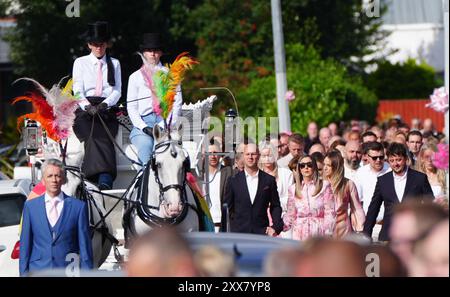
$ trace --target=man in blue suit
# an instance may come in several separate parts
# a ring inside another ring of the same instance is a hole
[[[80,269],[93,269],[93,259],[91,239],[89,228],[87,206],[85,202],[66,195],[61,190],[62,185],[66,182],[65,168],[61,161],[54,159],[49,159],[43,165],[43,171],[42,182],[47,190],[45,194],[32,200],[28,200],[24,206],[22,228],[20,239],[20,258],[19,263],[20,275],[24,276],[31,272],[45,269],[62,268],[79,261]]]

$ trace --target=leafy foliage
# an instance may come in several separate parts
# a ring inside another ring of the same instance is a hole
[[[427,98],[433,91],[433,89],[442,85],[442,81],[436,77],[434,69],[429,65],[424,62],[418,63],[413,59],[408,59],[406,62],[393,64],[387,61],[378,65],[378,69],[367,77],[367,84],[373,88],[373,90],[380,99],[406,99]]]
[[[375,116],[377,100],[373,93],[366,89],[360,80],[350,76],[344,66],[330,59],[323,60],[317,51],[310,47],[305,47],[297,44],[286,46],[288,87],[296,93],[296,99],[289,103],[291,119],[291,130],[305,134],[307,125],[312,120],[316,121],[319,126],[327,125],[330,121],[347,120],[355,117],[373,121]],[[276,88],[274,76],[264,78],[254,79],[248,88],[240,94],[239,99],[240,106],[244,106],[247,113],[241,116],[277,116]]]

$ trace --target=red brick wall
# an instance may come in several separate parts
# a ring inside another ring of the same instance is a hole
[[[437,130],[442,132],[444,129],[444,114],[437,112],[432,109],[424,106],[431,101],[428,99],[409,99],[407,100],[380,100],[377,111],[377,121],[381,122],[390,118],[397,114],[401,116],[402,120],[406,123],[411,126],[411,120],[414,118],[418,118],[422,120],[422,121],[427,118],[431,118]]]

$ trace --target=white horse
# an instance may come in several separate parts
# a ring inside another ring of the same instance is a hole
[[[126,205],[123,219],[124,229],[130,233],[125,237],[140,235],[155,227],[159,227],[166,224],[174,225],[179,231],[184,232],[199,231],[201,225],[199,222],[199,206],[197,206],[191,188],[187,185],[186,176],[186,171],[189,170],[189,156],[181,146],[181,137],[177,130],[169,133],[163,132],[157,124],[153,130],[155,141],[155,150],[146,170],[141,171],[141,187],[136,186],[130,197],[133,202]]]
[[[87,200],[88,205],[89,219],[90,226],[94,227],[92,239],[93,259],[94,266],[100,267],[108,256],[111,250],[113,237],[113,229],[109,217],[101,219],[107,212],[104,205],[104,197],[100,194],[97,186],[88,181],[84,180],[84,184],[82,186],[81,167],[84,156],[84,145],[78,139],[72,130],[70,136],[67,140],[65,161],[67,168],[67,183],[62,187],[62,191],[68,195],[79,198],[79,194],[84,191],[89,193],[91,198]],[[44,149],[51,150],[57,154],[52,157],[61,156],[61,151],[58,144],[49,139],[48,143]]]

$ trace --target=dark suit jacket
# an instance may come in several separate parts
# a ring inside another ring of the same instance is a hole
[[[382,203],[384,203],[385,210],[383,220],[383,225],[379,235],[379,241],[389,241],[389,230],[391,222],[391,218],[393,209],[396,204],[400,203],[395,191],[393,173],[392,171],[379,177],[378,178],[373,197],[368,209],[364,226],[364,231],[367,235],[371,236]],[[422,173],[409,168],[407,174],[407,179],[402,202],[412,199],[433,199],[433,195],[432,190],[426,175]]]
[[[31,200],[26,201],[24,206],[22,228],[20,239],[20,252],[19,267],[21,276],[33,271],[61,267],[65,267],[74,260],[69,257],[66,261],[66,256],[70,253],[79,254],[80,269],[93,269],[93,256],[88,217],[87,204],[81,200],[73,198],[64,194],[64,204],[62,212],[57,223],[54,227],[55,231],[52,232],[46,212],[44,195]]]
[[[225,195],[225,191],[229,188],[227,188],[228,180],[230,177],[234,175],[233,168],[230,166],[224,166],[220,171],[221,175],[220,176],[220,196],[221,204],[223,204]]]
[[[228,188],[226,192],[224,202],[227,203],[230,210],[230,226],[231,232],[248,233],[265,234],[266,229],[269,225],[267,210],[270,203],[270,210],[273,222],[273,228],[279,234],[283,228],[283,222],[281,218],[281,214],[282,210],[280,205],[279,194],[278,196],[276,181],[274,177],[260,170],[258,177],[258,186],[253,205],[251,202],[245,176],[245,171],[240,172],[228,179]]]

